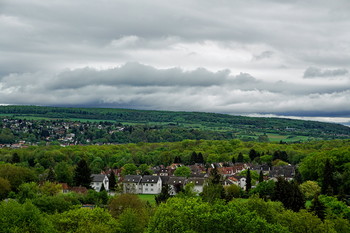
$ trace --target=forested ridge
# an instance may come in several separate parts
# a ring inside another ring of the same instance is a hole
[[[49,137],[49,141],[55,141],[69,133],[74,133],[73,143],[78,144],[105,143],[156,142],[179,141],[186,139],[226,140],[235,138],[247,141],[253,140],[260,141],[280,141],[297,142],[310,140],[350,138],[350,127],[338,124],[277,118],[259,118],[210,113],[190,112],[152,111],[122,109],[84,108],[72,108],[25,106],[0,106],[0,119],[4,119],[0,123],[2,127],[10,129],[14,138],[2,140],[0,131],[0,144],[9,142],[13,143],[19,140],[25,140],[31,142],[45,141]],[[66,123],[68,127],[62,135],[52,133],[53,129]],[[27,128],[26,122],[34,128]],[[20,125],[15,130],[13,125]]]

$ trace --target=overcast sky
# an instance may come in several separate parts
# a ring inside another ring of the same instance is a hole
[[[64,106],[122,107],[141,109],[199,111],[247,115],[276,115],[310,117],[315,119],[342,122],[350,121],[350,0],[326,0],[243,0],[180,0],[176,1],[156,0],[99,0],[0,0],[0,104],[26,104]]]

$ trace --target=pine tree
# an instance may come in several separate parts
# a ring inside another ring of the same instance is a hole
[[[305,201],[304,196],[301,191],[300,192],[299,186],[296,182],[292,181],[291,183],[287,181],[283,178],[279,177],[275,185],[273,200],[280,201],[282,202],[285,207],[286,208],[290,209],[296,212],[298,211],[305,206]]]
[[[191,155],[190,162],[191,165],[194,165],[196,163],[197,159],[197,154],[194,150]]]
[[[298,168],[295,169],[295,174],[294,179],[298,184],[302,184],[303,183],[303,179],[302,178],[301,173],[300,173]]]
[[[82,186],[88,188],[90,188],[90,185],[92,181],[91,175],[91,171],[86,162],[83,158],[82,160],[79,161],[76,168],[75,167],[74,177],[74,181],[76,186]]]
[[[12,161],[10,162],[15,163],[20,163],[20,158],[18,154],[16,153],[15,152],[12,156]]]
[[[319,200],[319,195],[317,194],[312,201],[310,209],[310,211],[314,212],[323,222],[325,218],[325,212],[326,208],[324,204]]]
[[[56,181],[56,175],[53,168],[51,167],[50,167],[46,180],[52,182]]]
[[[238,156],[237,161],[239,163],[243,163],[244,162],[244,158],[242,153],[240,152]]]
[[[257,152],[253,149],[251,149],[249,153],[249,157],[252,162],[257,156]]]
[[[204,158],[201,152],[199,152],[197,158],[197,163],[199,163],[204,164]]]
[[[113,171],[114,170],[112,170],[109,177],[109,188],[110,190],[114,190],[116,185],[116,180],[115,175]]]
[[[262,183],[264,181],[262,169],[259,174],[259,183]]]
[[[169,193],[170,189],[168,184],[167,184],[162,187],[161,193],[159,193],[156,197],[155,195],[155,200],[158,206],[161,202],[165,202],[164,203],[170,198],[170,194]]]
[[[250,192],[249,191],[251,188],[251,183],[252,179],[251,181],[251,175],[249,167],[246,175],[246,192]]]
[[[232,157],[232,163],[235,164],[236,160],[235,162],[235,157]]]
[[[333,183],[333,175],[334,169],[328,158],[325,163],[323,174],[323,180],[321,188],[321,193],[324,194],[332,195],[333,193],[332,185]]]

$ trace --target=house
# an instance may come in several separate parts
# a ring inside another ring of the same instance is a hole
[[[142,176],[140,175],[126,175],[123,181],[123,192],[126,193],[132,193],[137,194],[142,193],[142,186],[140,182],[141,182]]]
[[[185,185],[186,179],[185,177],[179,177],[171,176],[173,177],[169,177],[168,184],[170,189],[169,190],[169,194],[172,195],[176,195],[177,191]]]
[[[162,186],[162,181],[160,177],[159,176],[145,175],[144,175],[141,180],[140,182],[142,189],[142,193],[145,194],[158,194],[161,192]]]
[[[100,192],[102,185],[107,192],[109,189],[109,180],[107,176],[108,175],[102,174],[92,174],[91,177],[92,177],[92,181],[90,186],[94,189],[96,190],[94,191]]]
[[[272,170],[270,171],[269,176],[271,178],[283,177],[288,180],[292,180],[294,178],[295,174],[295,166],[289,165],[285,165],[287,166],[282,166],[272,167]]]
[[[194,191],[198,193],[199,193],[203,192],[203,188],[205,180],[205,178],[199,177],[191,177],[189,178],[188,178],[186,183],[188,184],[189,183],[193,183],[194,185]]]
[[[243,189],[245,189],[246,185],[246,177],[242,176],[233,176],[228,178],[232,181],[233,181],[233,183],[237,185]]]
[[[68,184],[66,183],[59,183],[62,187],[62,193],[69,193],[70,190]]]

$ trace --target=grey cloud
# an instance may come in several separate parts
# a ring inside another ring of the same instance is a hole
[[[254,55],[254,60],[262,60],[268,58],[270,58],[273,54],[273,52],[271,51],[265,51],[260,54],[255,56]]]
[[[42,72],[18,74],[12,74],[3,78],[0,82],[0,98],[3,103],[18,104],[65,105],[105,107],[128,107],[144,109],[197,111],[218,112],[237,114],[258,112],[263,113],[274,113],[332,111],[336,114],[340,108],[342,112],[350,110],[348,103],[350,99],[350,91],[341,84],[326,88],[325,86],[305,83],[301,87],[296,84],[281,82],[267,82],[258,79],[247,73],[241,73],[237,75],[231,75],[229,71],[211,72],[202,68],[186,71],[179,68],[159,69],[137,63],[128,63],[120,67],[104,70],[98,70],[90,68],[67,70],[58,73]]]
[[[331,69],[323,70],[314,67],[310,67],[305,70],[303,78],[309,78],[326,77],[332,77],[343,76],[349,73],[347,69],[337,69],[329,70]]]

